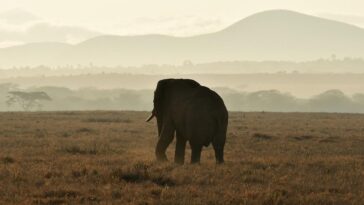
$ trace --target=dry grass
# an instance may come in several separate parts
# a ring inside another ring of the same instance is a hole
[[[155,123],[143,122],[149,113],[140,112],[46,112],[44,113],[0,113],[0,204],[167,204],[338,204],[363,204],[364,195],[364,115],[345,114],[273,113],[231,113],[226,150],[226,163],[222,165],[215,165],[212,147],[204,149],[202,156],[202,164],[178,166],[172,163],[158,163],[154,161],[154,147],[157,139]],[[168,152],[169,158],[173,156],[174,147],[172,145]],[[186,158],[190,156],[189,147]]]

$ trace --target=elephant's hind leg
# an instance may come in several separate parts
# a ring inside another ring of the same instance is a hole
[[[219,164],[225,163],[224,162],[224,145],[219,144],[215,143],[213,143],[213,147],[215,152],[216,163]]]
[[[185,154],[186,140],[181,137],[177,135],[176,147],[175,154],[175,163],[180,164],[184,164]]]
[[[202,150],[202,145],[197,145],[195,146],[191,146],[192,150],[191,158],[191,162],[192,164],[199,163],[200,163],[201,152]]]

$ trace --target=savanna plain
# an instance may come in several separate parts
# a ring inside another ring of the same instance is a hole
[[[156,121],[149,123],[143,122],[149,113],[125,111],[111,112],[96,111],[90,112],[8,112],[0,113],[0,204],[125,204],[278,204],[364,204],[364,115],[356,114],[299,113],[231,112],[225,149],[225,164],[216,166],[212,146],[204,148],[200,165],[189,165],[190,150],[187,146],[186,163],[182,166],[173,164],[174,141],[168,149],[169,162],[155,162],[154,150],[157,139]]]

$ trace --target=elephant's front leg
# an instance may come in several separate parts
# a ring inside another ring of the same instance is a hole
[[[174,128],[171,126],[166,125],[162,127],[161,135],[160,135],[156,148],[156,156],[158,161],[167,161],[166,150],[171,142],[173,141],[174,133]]]
[[[175,153],[175,163],[180,164],[184,164],[185,154],[186,141],[177,131],[177,137]]]

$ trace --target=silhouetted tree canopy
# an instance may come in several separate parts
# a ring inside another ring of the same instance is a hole
[[[6,102],[7,105],[10,106],[16,104],[20,105],[23,109],[25,111],[29,111],[34,108],[42,109],[41,108],[42,106],[41,101],[48,101],[52,100],[48,95],[47,93],[43,92],[29,92],[15,91],[11,91]]]

